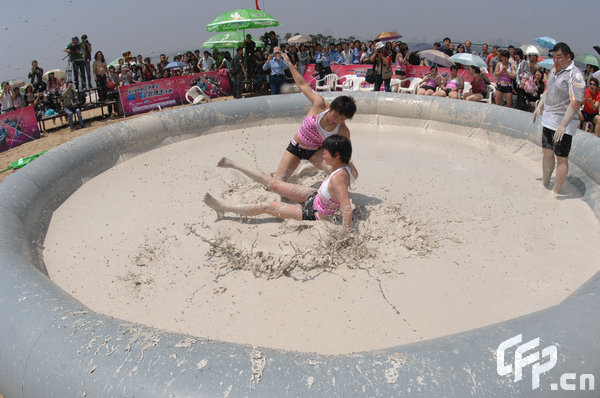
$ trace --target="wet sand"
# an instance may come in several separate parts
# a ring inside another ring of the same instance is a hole
[[[598,271],[600,227],[590,208],[580,199],[559,200],[539,182],[541,150],[533,145],[501,140],[495,142],[448,133],[445,125],[379,126],[359,117],[350,124],[355,151],[353,157],[360,174],[350,193],[355,210],[355,230],[349,247],[327,238],[341,223],[281,221],[269,216],[247,219],[229,214],[221,220],[201,201],[206,191],[225,201],[250,203],[280,199],[235,170],[215,167],[221,156],[270,172],[275,169],[287,141],[297,129],[297,124],[250,128],[213,134],[166,146],[128,160],[88,182],[55,212],[44,246],[45,261],[51,278],[66,291],[97,312],[163,329],[219,340],[283,349],[335,354],[378,349],[459,332],[505,320],[557,304]],[[299,179],[304,185],[318,186],[323,174]],[[565,189],[577,197],[576,188],[566,183]]]

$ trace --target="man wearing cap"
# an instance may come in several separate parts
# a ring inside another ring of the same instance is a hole
[[[79,75],[81,75],[82,81],[82,89],[86,89],[85,64],[84,51],[83,44],[80,42],[78,37],[73,37],[70,43],[69,43],[64,51],[68,53],[72,64],[75,86],[76,89],[79,90]]]
[[[275,46],[273,50],[273,55],[269,54],[269,56],[267,60],[263,66],[263,70],[271,69],[270,76],[270,87],[271,95],[275,95],[280,93],[280,89],[282,85],[286,82],[285,77],[285,70],[289,68],[283,60],[281,54],[281,50],[279,46]]]
[[[553,49],[554,66],[551,71],[546,86],[546,90],[533,115],[533,122],[542,114],[543,181],[544,187],[549,188],[551,176],[556,165],[556,179],[553,192],[558,195],[568,173],[568,158],[571,147],[572,137],[577,132],[578,118],[578,110],[584,100],[585,84],[582,74],[573,62],[573,54],[568,45],[561,42],[555,45]]]

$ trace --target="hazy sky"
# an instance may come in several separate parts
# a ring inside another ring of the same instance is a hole
[[[307,34],[318,33],[340,37],[354,36],[364,40],[371,39],[382,31],[396,31],[403,35],[406,42],[428,42],[448,36],[457,41],[524,44],[539,36],[551,36],[570,45],[576,55],[582,53],[596,54],[592,47],[600,44],[598,32],[600,0],[575,0],[569,1],[545,0],[505,0],[501,1],[467,0],[412,2],[379,0],[364,1],[348,0],[301,0],[289,1],[259,0],[259,6],[282,23],[274,29],[282,38],[286,32]],[[127,1],[103,0],[3,0],[0,27],[0,79],[25,78],[30,69],[31,61],[36,58],[44,69],[65,68],[64,49],[72,36],[87,34],[94,51],[102,50],[108,62],[127,50],[157,59],[158,54],[197,48],[214,33],[206,32],[206,25],[221,13],[238,8],[255,8],[255,0],[131,0]],[[264,29],[247,31],[256,35],[264,34]]]

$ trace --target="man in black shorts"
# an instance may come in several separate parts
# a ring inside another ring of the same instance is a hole
[[[555,167],[555,158],[557,163],[556,170],[556,179],[553,192],[558,195],[568,173],[568,158],[571,147],[572,137],[576,132],[578,121],[578,110],[584,99],[585,82],[581,73],[573,61],[573,54],[568,45],[562,42],[555,45],[553,49],[553,58],[555,66],[551,71],[546,85],[547,89],[542,99],[539,103],[533,115],[533,123],[543,111],[542,118],[543,134],[542,138],[543,158],[543,183],[545,187],[549,188],[551,176]]]

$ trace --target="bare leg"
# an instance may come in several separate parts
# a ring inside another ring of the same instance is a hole
[[[295,156],[286,150],[283,155],[280,161],[279,165],[275,174],[275,178],[282,181],[287,181],[287,180],[298,166],[301,160],[301,159]]]
[[[595,136],[600,137],[600,116],[595,116],[593,120],[594,124],[594,132]]]
[[[555,165],[555,161],[554,152],[552,149],[543,148],[543,183],[544,187],[549,188],[550,180],[552,174],[554,170]]]
[[[496,92],[496,96],[495,101],[497,105],[502,105],[503,103],[503,93],[501,91],[497,90]]]
[[[565,181],[568,174],[568,158],[564,157],[556,156],[557,163],[556,170],[556,181],[554,186],[553,191],[556,194],[560,193],[561,188]]]
[[[208,193],[204,196],[204,203],[211,208],[216,211],[219,218],[223,216],[224,212],[230,212],[245,216],[256,216],[262,214],[268,214],[283,219],[290,219],[302,220],[302,210],[300,205],[294,204],[287,204],[279,202],[268,202],[256,204],[230,205],[219,201]]]
[[[217,166],[219,167],[236,169],[255,181],[263,185],[273,192],[274,192],[286,198],[298,203],[303,203],[314,191],[314,189],[297,184],[293,184],[281,181],[264,173],[259,173],[236,164],[231,160],[224,157],[218,162]]]

